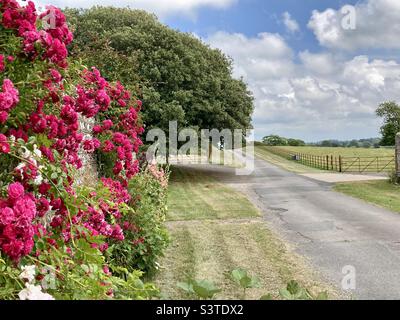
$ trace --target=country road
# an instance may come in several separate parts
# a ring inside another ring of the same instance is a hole
[[[195,170],[204,170],[222,182],[246,193],[251,201],[263,211],[265,218],[278,233],[295,248],[296,252],[306,257],[324,278],[340,289],[343,277],[342,269],[346,266],[354,266],[356,273],[356,289],[349,292],[356,299],[400,299],[400,215],[332,191],[332,184],[315,180],[286,171],[262,160],[256,159],[255,170],[251,176],[236,176],[233,169],[221,166],[190,166]]]

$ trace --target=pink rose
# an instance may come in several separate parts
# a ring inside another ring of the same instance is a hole
[[[3,226],[10,224],[14,221],[15,217],[14,211],[11,208],[7,207],[6,208],[0,209],[0,225],[5,225]]]
[[[8,188],[8,196],[13,200],[19,199],[19,198],[23,196],[25,192],[24,188],[22,184],[18,182],[17,182],[10,184]]]

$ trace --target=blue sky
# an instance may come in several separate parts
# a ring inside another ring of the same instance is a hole
[[[313,10],[317,10],[322,11],[330,7],[338,8],[345,4],[355,4],[357,0],[346,1],[328,0],[242,0],[237,2],[228,8],[220,10],[216,10],[212,8],[203,8],[198,10],[195,17],[189,17],[184,15],[174,14],[163,19],[163,22],[176,29],[187,32],[194,32],[202,37],[206,37],[214,32],[223,30],[232,33],[242,33],[250,37],[255,36],[259,33],[264,32],[286,34],[285,26],[281,21],[281,17],[284,12],[290,12],[292,16],[299,24],[302,30],[302,34],[296,37],[287,37],[289,43],[295,50],[303,50],[307,49],[312,51],[321,49],[311,31],[307,31],[307,24]]]
[[[156,14],[162,22],[176,29],[194,34],[213,47],[219,49],[234,59],[234,76],[243,78],[255,96],[255,112],[252,119],[257,139],[272,133],[312,141],[327,139],[346,139],[374,137],[379,136],[380,119],[375,116],[375,111],[379,103],[388,100],[400,101],[400,1],[395,0],[232,0],[120,0],[117,5],[143,9]],[[49,3],[64,7],[89,7],[93,5],[116,5],[114,0],[41,0],[42,5]],[[343,25],[343,20],[349,17],[354,25],[350,29]],[[352,16],[342,13],[342,7],[350,5]]]

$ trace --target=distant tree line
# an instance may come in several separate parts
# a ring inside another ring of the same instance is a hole
[[[380,148],[381,144],[381,139],[379,138],[370,138],[368,139],[360,139],[358,140],[356,139],[344,141],[336,140],[325,140],[315,143],[314,143],[307,144],[312,146],[327,147],[344,147],[351,148],[349,147],[362,148]]]
[[[274,146],[305,146],[306,144],[303,140],[290,138],[281,137],[277,135],[270,135],[263,138],[262,141],[265,145]]]
[[[394,146],[397,133],[400,133],[400,105],[393,101],[389,101],[380,104],[376,110],[376,114],[383,119],[383,124],[380,129],[382,138],[357,139],[342,141],[333,139],[320,141],[315,143],[306,143],[302,140],[282,137],[278,135],[273,135],[265,136],[262,140],[263,145],[276,146],[304,146],[306,145],[324,147],[345,147],[368,148],[378,148],[381,146]]]
[[[342,141],[338,140],[324,140],[319,142],[313,143],[306,143],[300,139],[287,138],[276,135],[265,136],[262,140],[262,144],[270,146],[307,146],[305,145],[320,147],[337,147],[374,148],[379,148],[381,144],[381,138],[374,138]]]

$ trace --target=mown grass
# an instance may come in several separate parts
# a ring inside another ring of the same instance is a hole
[[[348,157],[389,157],[395,155],[394,149],[390,148],[346,148],[340,147],[336,148],[330,147],[317,147],[309,146],[299,147],[286,146],[282,147],[277,147],[282,149],[300,153],[309,154],[319,156],[324,156],[328,155]]]
[[[254,207],[245,196],[234,192],[229,188],[217,183],[215,179],[207,175],[187,169],[179,168],[174,168],[171,174],[168,201],[168,214],[167,219],[171,221],[184,220],[193,220],[237,218],[255,217],[259,216],[259,212]]]
[[[340,183],[335,186],[335,190],[346,194],[366,201],[374,204],[388,209],[400,213],[400,186],[392,184],[388,181],[368,181],[366,182],[344,183]]]
[[[199,280],[204,279],[212,281],[223,291],[215,298],[224,299],[243,299],[243,292],[230,279],[229,274],[232,270],[239,267],[247,270],[251,274],[260,277],[262,284],[261,288],[248,290],[246,299],[257,299],[267,293],[272,293],[276,297],[278,292],[288,281],[295,279],[308,288],[316,292],[325,291],[331,291],[330,287],[318,282],[314,274],[301,258],[291,252],[282,241],[277,238],[267,227],[256,208],[241,194],[221,184],[206,174],[198,171],[191,171],[174,167],[171,182],[170,181],[168,228],[172,238],[172,243],[160,263],[162,268],[154,280],[167,299],[184,299],[192,298],[175,285],[190,278]]]
[[[275,165],[292,172],[299,173],[319,173],[324,171],[311,167],[303,165],[303,164],[293,161],[284,158],[268,151],[266,147],[262,146],[255,146],[255,156]]]

